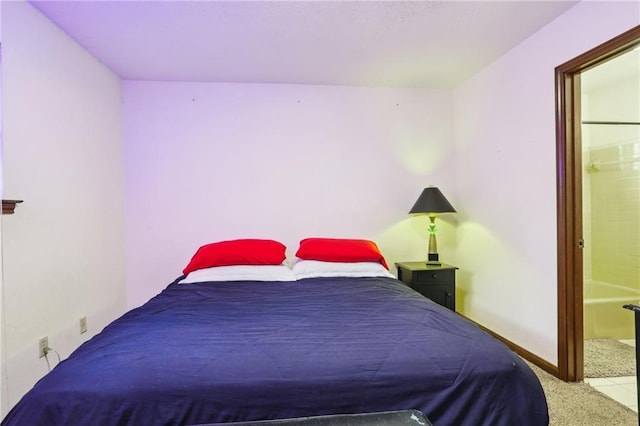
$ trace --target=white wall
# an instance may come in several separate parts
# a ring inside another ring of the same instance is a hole
[[[586,85],[592,80],[595,72],[601,73],[614,66],[614,63],[623,64],[629,71],[629,75],[600,87],[596,87],[582,95],[582,114],[583,120],[603,121],[619,121],[640,122],[640,50],[633,50],[606,63],[595,69],[589,70],[582,74],[582,81]],[[640,127],[633,125],[592,125],[583,125],[583,149],[615,145],[627,142],[637,142]]]
[[[2,2],[3,172],[5,197],[23,199],[13,216],[4,216],[2,229],[6,357],[9,394],[4,404],[11,405],[47,371],[46,360],[38,358],[38,339],[48,335],[50,345],[64,358],[84,340],[125,310],[123,188],[121,128],[121,96],[119,79],[26,2]],[[87,315],[89,332],[80,336],[79,317]],[[48,357],[53,365],[57,358],[53,355]]]
[[[129,307],[142,304],[176,278],[200,245],[219,240],[243,237],[273,238],[284,242],[292,258],[300,239],[310,236],[374,238],[390,261],[426,259],[427,217],[409,218],[408,212],[425,185],[438,185],[456,206],[452,182],[451,96],[449,91],[316,86],[146,82],[128,81],[123,82],[126,189],[127,278]],[[454,244],[453,226],[441,220],[439,242],[443,260],[452,260]]]
[[[640,23],[640,5],[636,2],[581,2],[462,85],[454,91],[454,126],[457,190],[456,197],[463,201],[457,233],[457,262],[461,269],[459,276],[460,291],[466,294],[464,310],[468,316],[552,363],[557,364],[557,278],[555,130],[554,68],[559,65],[616,36]]]

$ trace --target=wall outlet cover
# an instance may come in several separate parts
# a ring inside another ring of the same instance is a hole
[[[80,333],[82,334],[86,332],[87,332],[87,317],[85,316],[79,319],[80,326]]]
[[[45,356],[48,350],[48,336],[46,336],[39,339],[39,357],[41,358]]]

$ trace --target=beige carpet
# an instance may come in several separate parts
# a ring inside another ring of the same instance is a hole
[[[529,363],[529,364],[540,380],[546,396],[549,409],[550,421],[550,426],[638,426],[638,417],[635,412],[593,389],[590,385],[583,383],[569,383],[561,381],[543,370]]]
[[[590,339],[584,341],[584,377],[591,378],[613,377],[636,376],[636,371],[635,348],[613,339]]]

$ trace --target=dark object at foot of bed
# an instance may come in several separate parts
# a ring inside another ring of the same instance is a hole
[[[319,416],[287,419],[227,423],[215,423],[201,426],[262,426],[285,425],[326,426],[402,426],[406,425],[419,426],[429,426],[433,425],[429,421],[420,411],[414,410],[405,410],[401,411],[394,411],[374,413],[352,414]]]

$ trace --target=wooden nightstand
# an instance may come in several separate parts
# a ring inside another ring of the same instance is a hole
[[[424,262],[400,262],[395,264],[397,269],[398,279],[424,296],[443,306],[444,306],[455,312],[455,272],[458,268],[454,266],[446,264],[436,265],[429,265]]]

